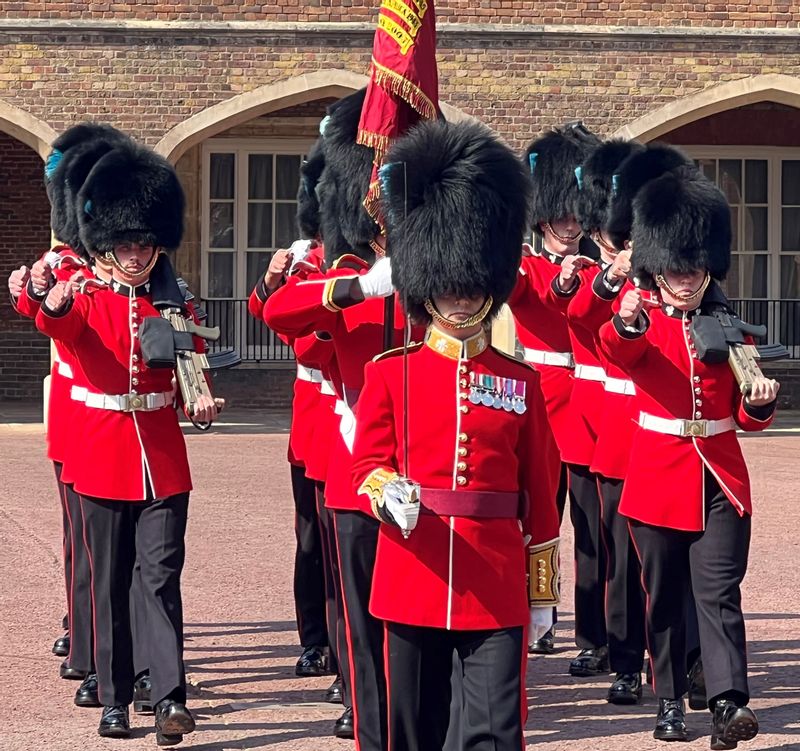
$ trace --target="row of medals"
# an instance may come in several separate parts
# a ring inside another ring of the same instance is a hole
[[[519,414],[525,413],[527,408],[525,401],[526,383],[518,380],[483,374],[476,375],[473,371],[470,375],[470,390],[468,398],[473,405],[481,405]]]

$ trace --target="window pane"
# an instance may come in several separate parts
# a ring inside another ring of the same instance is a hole
[[[251,154],[248,158],[248,197],[251,199],[272,199],[272,155],[268,155]]]
[[[768,200],[767,160],[746,160],[745,165],[745,203],[767,204]]]
[[[232,298],[234,290],[234,270],[235,254],[231,253],[208,253],[209,270],[208,275],[208,296],[211,298]]]
[[[749,207],[744,209],[745,215],[745,237],[743,238],[744,246],[741,250],[750,251],[768,251],[767,237],[768,233],[768,209],[765,207]]]
[[[733,206],[742,203],[742,164],[740,160],[719,160],[719,167],[720,174],[719,181],[719,185],[728,200]]]
[[[246,289],[248,296],[258,281],[266,272],[272,254],[268,252],[246,252]]]
[[[283,248],[288,248],[297,237],[296,220],[296,215],[297,209],[295,203],[276,204],[276,235],[275,239],[276,247]]]
[[[731,258],[731,267],[725,279],[720,286],[727,297],[736,299],[741,297],[739,281],[739,255],[733,254]]]
[[[211,154],[210,159],[210,199],[234,199],[235,172],[235,154]]]
[[[781,247],[782,251],[800,251],[800,208],[783,208],[782,214]]]
[[[800,298],[800,255],[785,255],[781,257],[781,291],[780,295],[782,299],[796,298]]]
[[[739,210],[736,206],[732,206],[731,211],[732,250],[735,251],[743,250],[739,244],[739,223],[738,219],[739,215]]]
[[[224,203],[212,202],[210,205],[210,234],[209,247],[214,248],[234,248],[233,208],[233,203]]]
[[[784,160],[782,163],[782,203],[785,205],[800,205],[800,160]]]
[[[272,203],[250,203],[248,206],[248,248],[272,248]]]
[[[276,155],[276,195],[278,199],[287,199],[292,200],[296,198],[299,185],[299,173],[301,162],[301,155]]]
[[[717,182],[717,176],[716,172],[717,162],[715,159],[700,159],[695,161],[705,176],[710,180],[715,183]]]
[[[739,255],[739,264],[740,278],[742,285],[741,289],[743,297],[767,297],[768,267],[768,255]]]

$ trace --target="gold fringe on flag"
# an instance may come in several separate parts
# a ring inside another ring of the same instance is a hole
[[[397,72],[382,65],[372,58],[372,76],[377,83],[391,93],[401,98],[408,103],[423,117],[430,120],[435,120],[438,116],[438,110],[429,97],[417,86]]]
[[[384,222],[380,212],[380,199],[381,189],[380,182],[376,180],[370,184],[369,188],[363,202],[363,205],[369,216],[380,226],[382,234],[385,234]]]
[[[361,145],[367,146],[375,151],[374,163],[379,166],[392,141],[389,136],[370,131],[360,130],[357,136],[356,142]]]

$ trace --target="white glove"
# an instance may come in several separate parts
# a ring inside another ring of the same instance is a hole
[[[535,642],[539,639],[553,627],[553,610],[552,606],[536,606],[530,608],[530,615],[528,639],[528,644],[531,648]]]
[[[294,272],[296,265],[304,261],[310,253],[312,242],[311,240],[295,240],[289,249],[289,251],[292,257],[292,261],[288,273],[290,275]]]
[[[369,271],[359,277],[359,282],[365,299],[372,298],[383,298],[392,294],[396,290],[392,284],[391,271],[391,262],[389,257],[383,257],[376,261]]]
[[[386,510],[405,535],[409,533],[416,527],[420,510],[420,504],[419,500],[420,488],[419,484],[401,476],[386,483],[383,488],[382,493],[383,502]]]

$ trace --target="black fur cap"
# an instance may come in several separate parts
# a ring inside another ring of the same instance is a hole
[[[631,228],[633,220],[632,203],[639,190],[649,181],[671,171],[688,175],[694,173],[696,168],[692,160],[680,150],[667,144],[653,143],[633,153],[620,165],[613,178],[616,185],[616,190],[612,202],[605,233],[617,248],[622,248],[631,237]]]
[[[684,175],[668,172],[647,183],[637,194],[633,202],[632,255],[632,272],[643,287],[652,286],[654,277],[666,270],[679,273],[700,269],[707,269],[713,278],[719,281],[724,279],[730,267],[732,234],[730,209],[726,198],[716,185],[696,170],[692,175]]]
[[[546,132],[531,143],[525,152],[524,163],[530,174],[533,185],[532,202],[532,218],[534,231],[541,234],[540,224],[575,215],[578,190],[575,171],[586,159],[591,151],[600,144],[600,140],[577,122]]]
[[[177,248],[182,238],[185,200],[183,191],[174,168],[167,160],[144,146],[130,142],[118,145],[99,159],[91,169],[78,194],[76,207],[82,244],[92,254],[110,251],[118,244],[125,242],[137,242],[143,245],[151,245],[169,250]]]
[[[605,228],[608,222],[612,203],[614,198],[614,174],[624,160],[633,154],[644,150],[644,146],[636,142],[619,139],[614,139],[602,143],[593,150],[581,166],[576,169],[575,175],[578,189],[576,203],[576,216],[584,232],[588,234]]]
[[[424,308],[424,301],[437,295],[460,294],[471,296],[492,295],[494,303],[491,313],[496,313],[509,296],[516,282],[523,240],[528,224],[530,197],[530,180],[518,157],[484,125],[473,121],[450,123],[438,121],[419,123],[391,147],[380,173],[382,188],[382,207],[386,222],[387,252],[391,255],[393,280],[413,318],[422,321],[429,317]]]
[[[310,150],[306,159],[302,164],[300,170],[300,182],[297,195],[297,225],[300,236],[305,239],[317,239],[320,235],[320,210],[317,189],[321,175],[325,166],[325,157],[321,137]]]
[[[370,148],[356,143],[359,121],[367,89],[361,89],[329,106],[321,127],[325,163],[319,194],[321,227],[328,263],[334,261],[333,248],[339,245],[338,239],[329,244],[328,239],[342,237],[349,246],[346,250],[372,262],[375,256],[369,244],[381,230],[365,210],[363,203],[368,191],[373,167],[374,151]]]

